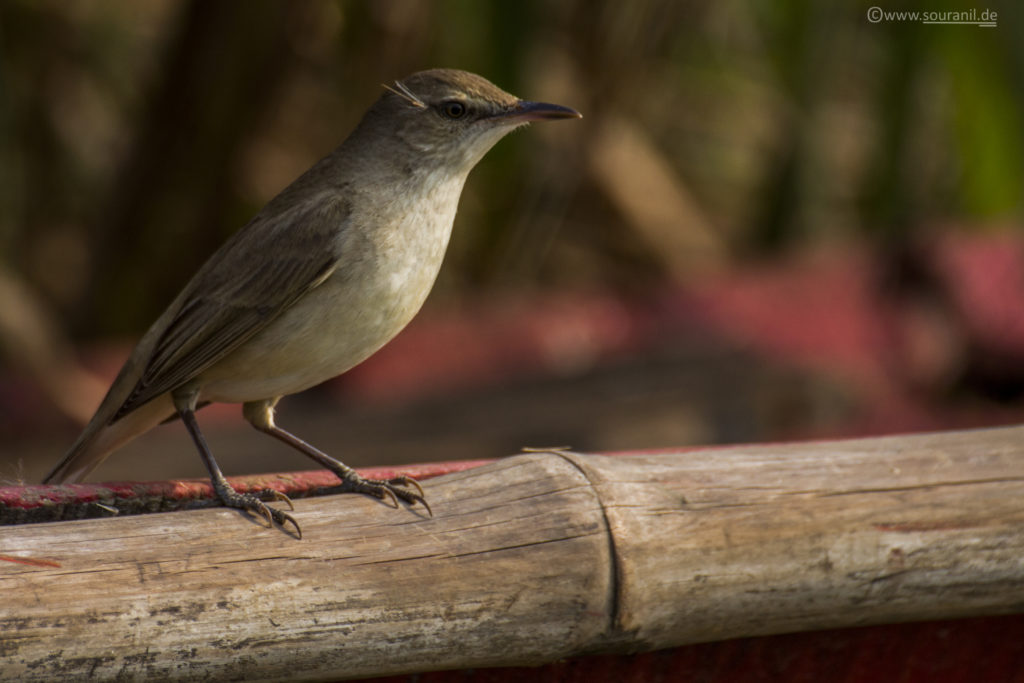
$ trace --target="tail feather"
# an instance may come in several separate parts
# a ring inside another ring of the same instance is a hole
[[[80,481],[101,463],[115,450],[175,413],[172,400],[168,394],[160,396],[115,420],[117,414],[136,384],[142,368],[169,313],[165,313],[145,335],[129,356],[94,415],[79,437],[62,459],[44,479],[43,484],[74,483]]]
[[[62,459],[43,480],[43,484],[58,484],[79,482],[101,463],[114,451],[175,414],[175,410],[168,394],[156,398],[119,419],[110,425],[106,423],[105,411],[99,411]]]

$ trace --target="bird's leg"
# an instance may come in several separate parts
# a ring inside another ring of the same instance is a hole
[[[411,505],[419,503],[425,507],[428,513],[433,514],[423,495],[423,490],[415,479],[405,475],[385,480],[364,478],[351,468],[281,428],[275,425],[273,411],[279,397],[274,399],[245,403],[243,407],[243,415],[255,428],[276,438],[306,455],[339,477],[343,481],[339,491],[367,494],[380,499],[390,498],[397,508],[397,498]],[[416,488],[415,492],[406,487]]]
[[[266,505],[260,497],[286,502],[294,510],[290,499],[282,493],[267,488],[259,496],[239,493],[229,483],[216,462],[200,430],[194,413],[196,397],[194,393],[181,399],[175,397],[175,405],[182,420],[190,434],[210,475],[213,488],[217,497],[223,505],[253,512],[265,518],[270,527],[275,522],[283,527],[289,522],[293,525],[299,538],[302,537],[301,527],[290,514]]]

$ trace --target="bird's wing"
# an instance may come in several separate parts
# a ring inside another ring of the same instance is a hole
[[[215,253],[188,285],[165,317],[163,326],[145,359],[137,382],[107,423],[112,423],[154,398],[183,385],[217,362],[268,324],[305,294],[331,276],[338,264],[334,240],[348,218],[349,206],[343,199],[327,197],[283,213],[259,215]]]

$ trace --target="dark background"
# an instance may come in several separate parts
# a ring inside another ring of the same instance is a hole
[[[308,2],[4,0],[0,10],[0,479],[37,481],[75,438],[133,343],[209,254],[286,184],[341,141],[385,83],[425,67],[448,66],[479,72],[516,95],[574,106],[584,120],[534,126],[498,144],[467,182],[445,268],[423,314],[393,345],[350,375],[282,403],[280,423],[352,464],[497,457],[527,446],[563,445],[598,450],[837,436],[1008,423],[1024,420],[1024,254],[1020,223],[1024,167],[1024,25],[1014,3],[994,0],[977,8],[998,11],[997,28],[867,19],[869,3],[639,0]],[[229,405],[199,415],[227,472],[306,469],[308,462],[253,432]],[[203,469],[180,425],[171,424],[115,455],[94,479],[202,476]],[[936,1],[923,6],[882,5],[885,10],[963,10],[971,7]]]

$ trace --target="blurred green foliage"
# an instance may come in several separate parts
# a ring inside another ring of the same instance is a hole
[[[686,239],[656,231],[706,231],[724,259],[759,258],[828,241],[869,240],[885,247],[936,230],[1019,222],[1024,181],[1024,48],[1021,21],[1010,2],[992,0],[987,8],[999,11],[998,28],[866,21],[867,3],[643,0],[482,2],[477,0],[274,1],[266,0],[4,0],[0,8],[0,264],[44,294],[76,337],[140,333],[210,253],[289,181],[340,141],[386,82],[429,66],[452,66],[480,72],[519,96],[566,103],[585,112],[581,125],[521,134],[501,144],[470,178],[438,297],[483,289],[558,286],[641,288],[680,274],[667,250],[685,248]],[[643,213],[615,196],[616,173],[626,177],[637,169],[601,163],[600,158],[628,125],[634,154],[669,183],[641,202],[690,207],[675,223],[644,225]],[[938,1],[928,10],[961,9]]]

